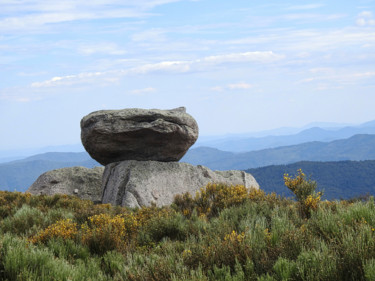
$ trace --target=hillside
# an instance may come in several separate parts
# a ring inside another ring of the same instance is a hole
[[[357,161],[364,160],[375,160],[375,135],[356,135],[347,139],[338,140],[330,142],[310,142],[297,145],[280,147],[242,153],[225,152],[217,149],[205,147],[200,147],[189,150],[185,156],[180,161],[185,162],[195,165],[203,165],[215,170],[246,169],[272,165],[287,164],[302,161],[334,161],[353,160]]]
[[[261,281],[292,280],[324,281],[375,280],[375,231],[374,198],[364,201],[322,201],[310,190],[313,200],[289,200],[260,190],[215,184],[205,186],[195,197],[181,196],[175,199],[173,205],[161,207],[149,206],[133,209],[105,204],[98,204],[72,196],[61,195],[47,196],[37,196],[16,192],[0,191],[1,212],[0,237],[0,280],[24,281],[33,280],[110,281],[114,280],[133,281],[175,281],[179,280],[214,281],[232,281],[257,280]]]
[[[0,190],[21,191],[26,191],[31,184],[43,173],[50,170],[67,167],[80,166],[91,168],[95,166],[101,166],[97,162],[89,157],[87,153],[45,153],[26,158],[26,159],[0,164]]]
[[[277,147],[294,145],[309,142],[316,141],[327,142],[351,137],[358,134],[375,134],[375,121],[371,121],[357,126],[333,127],[324,128],[315,126],[316,127],[309,127],[297,133],[290,133],[282,135],[278,135],[272,134],[263,136],[251,135],[240,135],[205,138],[197,142],[196,147],[210,147],[225,151],[236,152],[236,153],[241,152],[252,151]],[[275,133],[271,131],[270,133]]]
[[[275,192],[282,195],[293,196],[285,186],[283,180],[284,173],[294,175],[298,169],[302,169],[305,174],[309,176],[318,183],[318,190],[324,190],[324,199],[346,199],[368,194],[375,195],[375,161],[367,160],[369,161],[350,161],[328,162],[300,162],[287,165],[277,165],[245,170],[254,176],[258,182],[261,188],[267,192]]]

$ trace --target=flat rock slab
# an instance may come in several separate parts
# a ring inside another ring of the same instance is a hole
[[[31,185],[27,191],[28,192],[34,195],[48,195],[61,194],[74,195],[82,199],[87,199],[96,202],[100,202],[102,195],[102,176],[104,171],[104,167],[96,167],[92,169],[81,167],[71,167],[67,168],[56,169],[46,172],[39,176],[37,180]]]
[[[84,117],[81,121],[81,140],[86,150],[90,156],[103,165],[119,161],[130,160],[138,160],[143,161],[150,160],[167,162],[180,160],[193,143],[194,144],[198,137],[198,126],[194,118],[186,113],[184,106],[173,110],[145,109],[103,110],[94,112]]]
[[[173,201],[175,195],[189,192],[194,196],[196,192],[209,183],[223,183],[235,185],[239,184],[248,187],[260,188],[258,184],[252,175],[241,171],[214,171],[202,166],[195,166],[186,163],[172,162],[142,161],[129,160],[110,164],[106,166],[103,176],[103,192],[102,203],[108,203],[129,207],[133,207],[150,206],[153,202],[158,206],[170,205]]]

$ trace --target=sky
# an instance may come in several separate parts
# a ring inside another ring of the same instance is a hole
[[[375,0],[290,1],[226,0],[29,0],[0,0],[0,150],[27,148],[80,143],[80,119],[91,112],[103,109],[148,108],[170,109],[182,106],[197,120],[201,135],[206,136],[260,131],[281,127],[298,127],[313,122],[333,122],[357,124],[375,119]]]

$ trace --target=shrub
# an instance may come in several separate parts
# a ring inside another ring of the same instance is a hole
[[[88,246],[91,252],[102,256],[105,252],[110,251],[116,249],[124,250],[125,242],[124,238],[126,234],[125,223],[125,219],[120,215],[113,217],[107,214],[100,214],[89,217],[89,222],[82,225],[81,228],[81,239],[84,244]]]
[[[0,191],[0,216],[1,218],[5,218],[15,213],[17,209],[19,209],[22,205],[27,204],[30,202],[31,194],[29,193],[14,192],[4,191]]]
[[[124,265],[125,260],[123,255],[118,252],[114,251],[109,251],[107,252],[106,252],[102,259],[102,261],[101,266],[105,274],[106,274],[115,280],[119,280],[121,275],[121,272],[125,270]]]
[[[304,217],[310,217],[311,211],[316,210],[319,202],[321,201],[322,192],[315,193],[317,186],[316,182],[309,179],[307,180],[305,175],[300,168],[298,171],[298,175],[296,175],[294,179],[287,174],[284,174],[284,182],[287,187],[295,194],[296,198],[300,205],[301,212]]]
[[[67,260],[68,262],[73,264],[76,263],[76,260],[81,260],[85,262],[90,259],[90,253],[88,248],[80,243],[69,239],[64,239],[60,237],[56,238],[49,239],[46,244],[47,248],[57,257],[61,259]]]
[[[174,199],[173,208],[180,212],[189,218],[195,210],[199,216],[215,217],[223,210],[232,206],[239,205],[250,199],[251,200],[255,200],[264,199],[265,195],[263,191],[256,189],[248,189],[242,185],[229,186],[225,184],[210,183],[196,192],[194,199],[188,192],[182,195],[177,195]]]
[[[100,264],[98,259],[92,258],[84,262],[78,259],[75,265],[69,264],[65,259],[56,258],[52,252],[47,248],[33,245],[24,240],[6,235],[3,240],[3,246],[1,250],[1,257],[2,271],[0,274],[1,280],[28,281],[48,281],[52,280],[61,281],[74,281],[89,280],[96,281],[113,280],[105,276],[100,269]]]
[[[53,238],[72,239],[74,239],[78,233],[77,228],[77,224],[71,221],[73,220],[69,219],[65,219],[57,222],[51,225],[34,236],[29,239],[29,241],[35,244],[36,243],[44,243]]]
[[[296,275],[299,280],[312,281],[320,281],[343,280],[339,276],[339,272],[337,266],[336,258],[329,250],[327,246],[322,242],[320,249],[312,250],[305,250],[301,252],[296,261],[296,266],[297,270]],[[357,279],[350,279],[353,280],[359,280]]]
[[[24,194],[0,193],[0,202],[4,202],[5,217],[1,223],[0,250],[0,280],[191,280],[373,280],[375,275],[375,205],[373,196],[364,201],[319,201],[308,203],[309,196],[314,199],[314,191],[310,194],[296,191],[301,201],[290,200],[255,189],[246,190],[241,187],[215,185],[197,194],[194,198],[186,194],[176,199],[173,208],[168,207],[158,208],[154,206],[137,209],[130,209],[102,204],[97,205],[67,196],[28,196]],[[304,181],[308,182],[300,172],[296,179],[290,178],[296,189]],[[303,213],[302,207],[308,208],[308,213]]]
[[[4,232],[8,232],[20,235],[23,234],[34,234],[39,228],[43,226],[44,222],[44,215],[39,209],[31,207],[25,204],[21,208],[17,210],[13,216],[9,216],[4,219],[1,223],[1,228]]]
[[[278,280],[282,281],[286,281],[293,280],[294,277],[296,273],[297,269],[295,262],[284,258],[283,257],[279,257],[277,261],[275,263],[273,267],[273,271],[274,271]]]
[[[182,214],[176,213],[169,213],[164,216],[160,217],[157,216],[148,220],[141,229],[137,239],[138,244],[142,246],[151,246],[165,238],[168,238],[174,240],[183,240],[189,235],[188,228],[187,220]]]
[[[26,241],[20,239],[16,239],[9,236],[5,238],[3,246],[2,255],[4,270],[4,276],[6,280],[67,280],[71,269],[67,263],[56,260],[48,250],[44,249],[40,249],[32,246],[28,246]]]
[[[364,274],[367,281],[374,280],[375,280],[375,259],[372,259],[365,261],[364,266]]]

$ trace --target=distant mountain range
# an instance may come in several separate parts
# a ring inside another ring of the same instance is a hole
[[[213,136],[200,136],[192,148],[205,147],[209,147],[231,152],[246,152],[270,148],[300,144],[305,142],[318,141],[326,142],[350,137],[357,134],[375,134],[375,120],[358,125],[338,123],[319,122],[311,123],[299,128],[291,127],[285,127],[269,130],[255,132],[236,134],[232,134]],[[23,159],[29,156],[50,152],[85,152],[81,143],[76,144],[44,147],[36,148],[30,148],[14,150],[0,150],[0,163]]]
[[[73,145],[66,145],[54,146],[50,146],[39,148],[20,149],[16,150],[0,150],[0,163],[3,163],[17,160],[24,159],[29,156],[42,154],[50,152],[85,152],[84,148],[82,144],[77,144]]]
[[[330,142],[317,142],[317,141],[294,145],[241,153],[226,152],[214,148],[204,147],[200,147],[189,150],[185,156],[180,161],[198,165],[203,165],[215,170],[224,170],[237,169],[241,170],[271,165],[287,164],[302,161],[324,161],[361,160],[375,160],[375,135],[356,135],[347,139],[337,140]]]
[[[347,199],[368,194],[374,196],[375,194],[375,160],[369,160],[367,161],[350,161],[328,162],[300,162],[287,165],[275,165],[253,169],[245,170],[254,176],[259,184],[261,189],[267,192],[275,192],[278,194],[293,197],[293,194],[285,186],[283,180],[283,176],[286,172],[290,175],[295,175],[298,169],[302,169],[305,174],[313,180],[317,182],[319,190],[324,190],[324,194],[323,199],[331,200],[334,199]]]
[[[210,147],[225,151],[236,152],[245,152],[277,147],[294,145],[308,142],[317,141],[327,142],[347,138],[359,134],[375,134],[375,121],[370,121],[357,126],[335,127],[309,127],[306,129],[296,132],[296,129],[288,128],[274,130],[256,134],[251,134],[233,135],[213,137],[202,137],[202,139],[198,139],[197,143],[193,148],[202,147]],[[268,133],[268,136],[263,134]],[[335,126],[332,123],[331,126]]]
[[[309,124],[302,128],[281,128],[262,132],[214,137],[200,137],[196,143],[180,161],[195,165],[203,165],[215,170],[226,170],[237,169],[242,170],[273,165],[283,165],[303,161],[312,161],[375,160],[375,120],[357,126],[344,124],[322,123]],[[101,165],[84,152],[81,144],[49,147],[37,149],[26,149],[14,151],[0,151],[0,190],[24,191],[43,173],[50,170],[66,167],[77,166],[92,167]],[[274,184],[274,180],[278,181],[276,187],[282,186],[282,175],[269,173],[270,168],[264,169],[266,177],[260,172],[254,170],[255,176],[262,184],[269,174],[269,184],[263,186],[266,190]],[[335,192],[334,196],[338,196],[340,192]],[[25,159],[25,155],[31,156]],[[323,179],[324,186],[326,179]],[[338,166],[340,162],[335,162]],[[347,195],[349,191],[345,191]]]
[[[19,191],[26,191],[31,184],[43,173],[50,170],[67,167],[80,166],[91,168],[101,165],[94,160],[85,152],[78,153],[66,152],[50,152],[29,157],[25,159],[0,164],[0,190]]]
[[[295,145],[242,153],[227,152],[212,148],[199,147],[188,151],[181,161],[197,165],[203,165],[215,170],[229,170],[236,169],[243,170],[251,168],[294,163],[300,161],[319,161],[366,160],[375,160],[375,135],[356,135],[351,138],[329,142],[311,142]],[[0,164],[0,190],[24,191],[36,180],[38,176],[47,171],[59,168],[75,166],[82,166],[91,168],[100,165],[85,152],[74,153],[70,152],[54,152],[35,155],[24,159]]]

